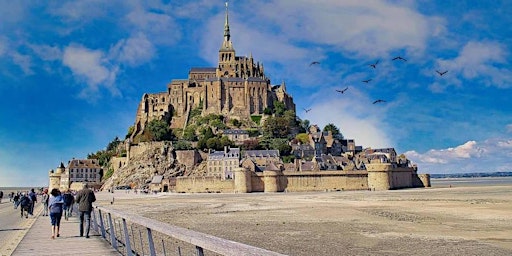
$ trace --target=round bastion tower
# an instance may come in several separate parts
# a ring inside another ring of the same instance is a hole
[[[60,166],[55,169],[57,170],[50,170],[49,173],[49,191],[50,191],[54,188],[60,189],[61,176],[65,170],[65,168],[62,162],[61,162]]]
[[[388,190],[392,188],[391,172],[394,167],[389,163],[382,163],[378,161],[372,160],[372,163],[366,164],[366,168],[368,172],[368,188],[371,190]]]
[[[235,193],[248,193],[252,192],[251,175],[251,171],[246,169],[247,168],[234,168],[234,173]]]

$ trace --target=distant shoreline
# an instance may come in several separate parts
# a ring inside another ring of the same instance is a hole
[[[501,177],[512,177],[512,172],[490,172],[488,173],[464,173],[444,174],[432,174],[430,175],[432,179],[453,178],[480,178]]]

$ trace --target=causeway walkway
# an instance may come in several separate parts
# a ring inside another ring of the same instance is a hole
[[[42,216],[42,207],[38,207],[37,212],[35,209],[35,220],[26,234],[14,250],[11,255],[16,256],[21,255],[61,255],[65,256],[76,255],[84,256],[88,255],[92,256],[105,255],[122,255],[112,248],[108,242],[102,239],[100,235],[93,230],[91,225],[90,239],[79,236],[79,219],[76,213],[66,221],[63,216],[61,223],[60,237],[56,237],[55,239],[51,239],[51,226],[49,216]]]

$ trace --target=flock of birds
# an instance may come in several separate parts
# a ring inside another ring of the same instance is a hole
[[[393,58],[392,57],[392,61],[398,61],[407,62],[407,59],[406,59],[401,56],[397,56]],[[371,68],[376,69],[378,64],[379,64],[380,60],[378,60],[374,63],[369,64],[367,65]],[[343,94],[350,88],[348,86],[343,89],[336,89],[336,92]],[[444,75],[449,71],[447,70],[443,71],[435,70],[438,75],[442,77]],[[376,99],[376,100],[371,103],[373,104],[384,103],[388,101],[381,99]],[[311,66],[320,64],[320,62],[318,61],[314,61],[309,64],[310,68]],[[368,79],[360,81],[367,84],[371,82],[373,80],[371,79]],[[303,110],[307,113],[312,110],[311,108],[305,109],[307,108],[303,108]]]

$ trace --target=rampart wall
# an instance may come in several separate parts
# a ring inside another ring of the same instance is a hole
[[[182,193],[210,193],[234,193],[234,179],[223,180],[218,177],[177,177],[176,182],[175,192]]]
[[[367,164],[368,171],[321,171],[299,172],[266,171],[256,173],[244,168],[239,168],[235,169],[234,179],[224,180],[214,177],[179,177],[176,181],[176,192],[218,192],[239,193],[262,192],[285,192],[327,191],[362,190],[384,190],[417,187],[426,187],[430,185],[430,175],[416,175],[416,169],[408,167],[395,167],[390,164]]]

